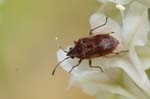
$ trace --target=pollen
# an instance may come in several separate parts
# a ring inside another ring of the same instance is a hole
[[[122,11],[126,10],[125,9],[125,7],[123,5],[119,4],[118,5],[117,3],[116,8]]]

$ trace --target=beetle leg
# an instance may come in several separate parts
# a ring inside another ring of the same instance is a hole
[[[89,67],[94,68],[98,68],[102,71],[100,72],[103,72],[103,69],[99,66],[92,66],[92,61],[93,60],[89,59]]]
[[[129,50],[123,50],[125,51],[116,52],[112,52],[113,54],[118,55],[125,52],[129,52]]]
[[[106,25],[108,18],[107,16],[105,22],[105,23],[96,27],[92,29],[90,29],[89,34],[90,35],[92,35],[92,32],[97,29]]]
[[[82,61],[82,60],[81,58],[78,62],[78,64],[74,65],[69,72],[70,74],[74,68],[78,66],[79,66]]]
[[[125,52],[128,52],[128,50],[123,50],[125,51],[116,52],[112,52],[112,55],[110,56],[107,55],[102,57],[106,58],[110,58],[118,55]]]
[[[114,34],[116,32],[109,32],[111,33],[107,33],[110,34]]]
[[[106,33],[102,33],[105,34],[109,34],[110,35],[116,33],[114,32],[108,32]]]

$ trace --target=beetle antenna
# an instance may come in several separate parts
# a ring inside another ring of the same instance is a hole
[[[58,47],[66,53],[67,53],[69,52],[65,50],[60,46]]]
[[[66,58],[62,60],[58,63],[57,64],[53,70],[52,73],[52,77],[54,75],[56,70],[59,65],[60,64],[64,61],[68,59],[69,58],[71,57],[66,57]]]

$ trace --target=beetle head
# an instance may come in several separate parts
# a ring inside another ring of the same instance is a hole
[[[76,52],[75,48],[71,47],[70,47],[68,52],[67,55],[68,56],[73,59],[75,56],[76,58]]]
[[[53,76],[56,70],[59,65],[60,64],[66,60],[70,58],[74,59],[72,58],[76,57],[76,49],[71,47],[69,50],[70,51],[65,51],[61,46],[60,49],[62,49],[66,54],[67,52],[67,56],[69,57],[67,57],[58,63],[57,64],[53,70],[52,73]]]

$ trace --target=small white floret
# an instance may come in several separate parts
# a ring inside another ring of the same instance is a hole
[[[122,11],[124,11],[126,9],[123,5],[119,4],[118,5],[117,3],[116,8]]]

